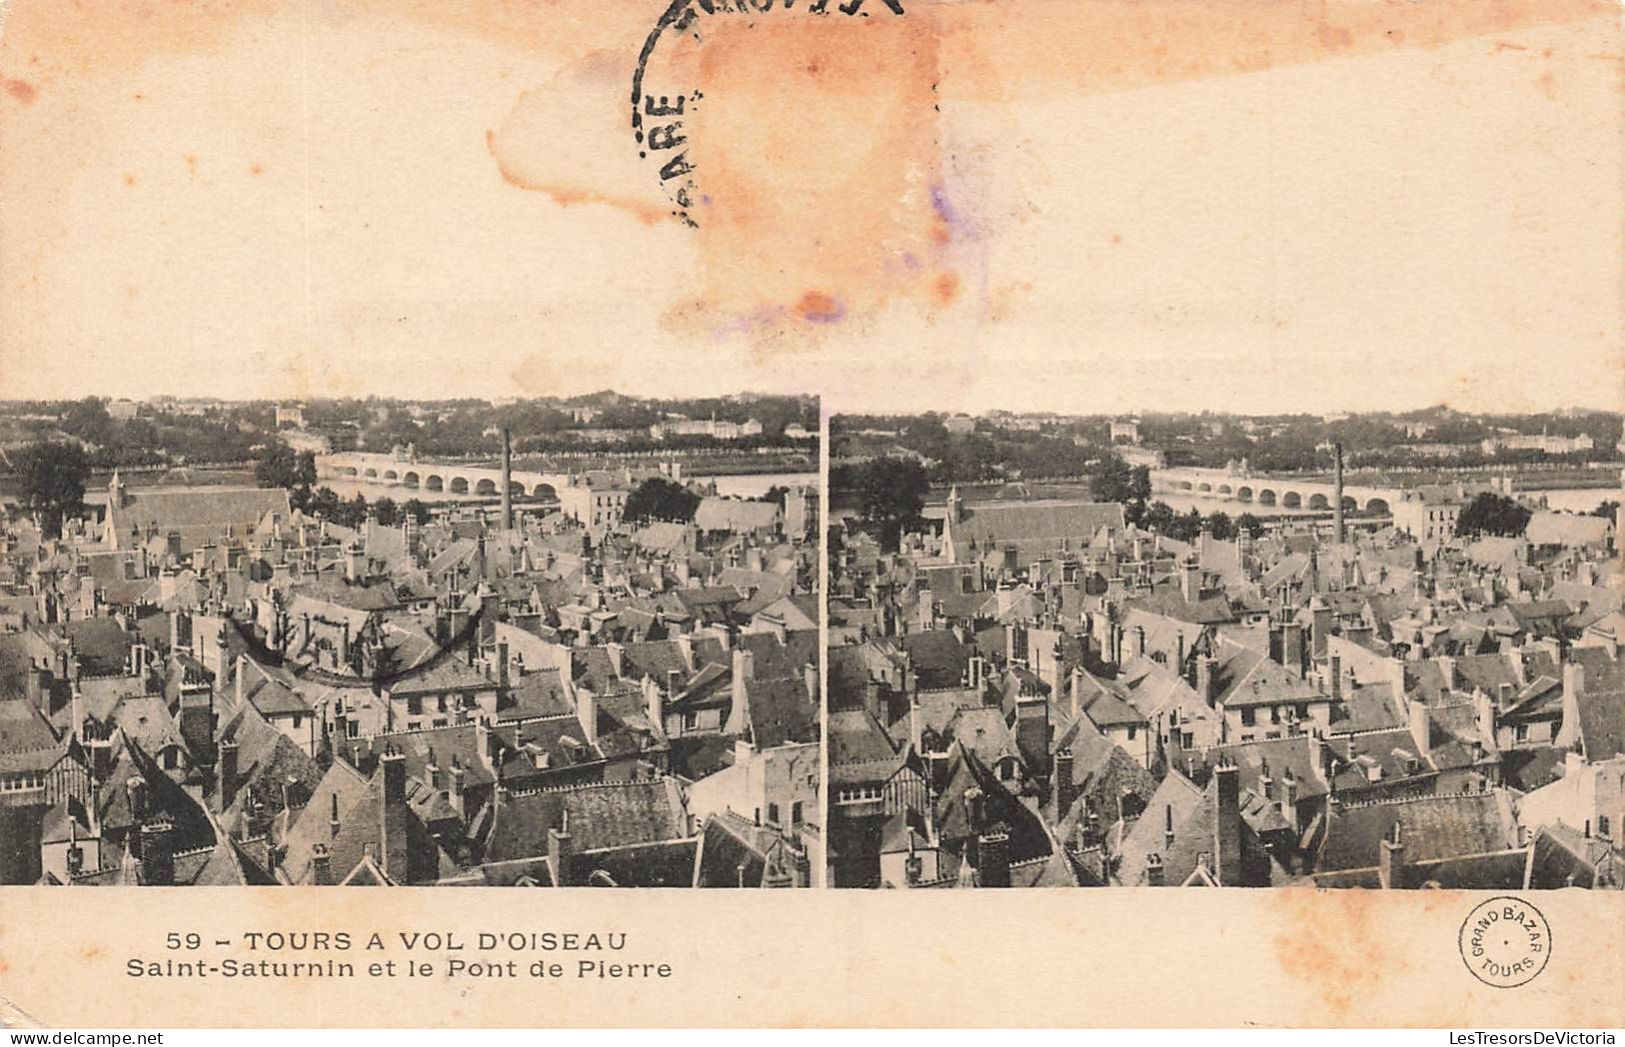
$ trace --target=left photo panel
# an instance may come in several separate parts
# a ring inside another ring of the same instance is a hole
[[[820,406],[817,397],[736,393],[689,399],[600,393],[585,396],[489,400],[307,399],[296,401],[108,397],[0,403],[0,883],[70,885],[315,885],[703,887],[820,887],[825,869],[820,707]]]

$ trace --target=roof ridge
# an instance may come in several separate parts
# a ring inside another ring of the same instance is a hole
[[[663,784],[677,780],[673,775],[663,775],[655,778],[645,779],[631,779],[616,781],[573,783],[553,786],[539,786],[534,788],[509,792],[509,797],[514,798],[549,793],[584,792],[589,790],[636,785]]]
[[[1382,806],[1392,806],[1429,800],[1487,797],[1494,798],[1497,791],[1472,792],[1468,791],[1449,792],[1403,796],[1344,804],[1342,809],[1347,810],[1361,809]]]

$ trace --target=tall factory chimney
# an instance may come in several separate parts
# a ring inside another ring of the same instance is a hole
[[[1334,447],[1334,470],[1333,475],[1334,497],[1334,541],[1341,545],[1345,540],[1344,503],[1343,449],[1341,442],[1335,442]]]
[[[501,436],[502,440],[500,494],[500,520],[503,531],[513,528],[511,496],[511,444],[510,430],[504,426]]]

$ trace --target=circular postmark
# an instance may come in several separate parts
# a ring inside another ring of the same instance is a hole
[[[1550,958],[1552,939],[1550,926],[1540,910],[1527,901],[1510,896],[1499,896],[1483,901],[1473,908],[1464,921],[1458,935],[1458,944],[1463,961],[1471,973],[1483,983],[1498,988],[1514,988],[1528,983],[1543,971]]]
[[[692,213],[705,195],[700,191],[697,164],[688,146],[695,111],[705,97],[697,84],[698,73],[683,56],[677,42],[688,41],[692,53],[714,26],[763,18],[866,19],[873,12],[882,17],[901,17],[905,12],[902,0],[670,0],[645,40],[638,57],[631,86],[631,123],[640,161],[652,166],[663,192],[675,207],[671,214],[688,227],[699,227]]]

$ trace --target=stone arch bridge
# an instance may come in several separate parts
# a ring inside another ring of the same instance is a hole
[[[1197,495],[1262,507],[1311,511],[1332,509],[1336,491],[1331,481],[1279,476],[1234,473],[1226,469],[1188,467],[1152,469],[1150,474],[1153,490]],[[1400,489],[1344,483],[1343,506],[1345,510],[1387,513],[1403,498]]]
[[[349,479],[384,485],[397,485],[407,489],[479,497],[499,497],[502,474],[499,467],[470,464],[428,462],[404,459],[389,454],[358,452],[348,452],[315,456],[318,477]],[[517,498],[528,497],[554,499],[572,482],[570,474],[514,470],[510,477],[510,496]]]

